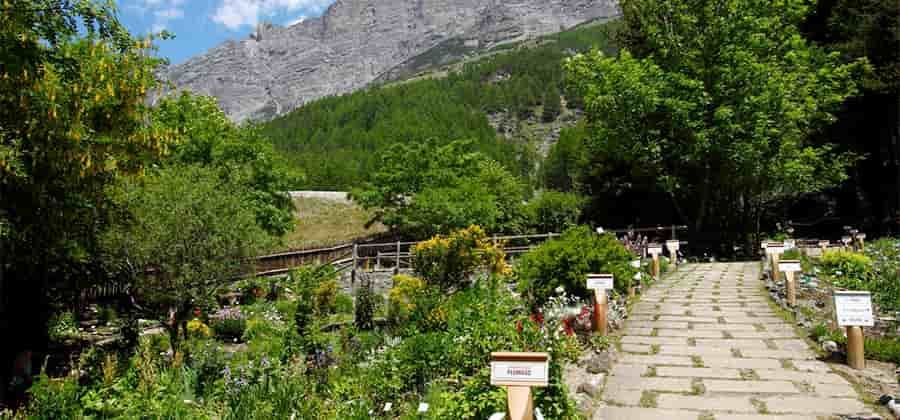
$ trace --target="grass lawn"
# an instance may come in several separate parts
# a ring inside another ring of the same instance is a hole
[[[385,227],[380,224],[376,224],[367,229],[365,225],[372,218],[372,213],[363,209],[355,203],[319,198],[295,197],[294,201],[296,209],[295,214],[297,221],[295,229],[285,237],[284,249],[298,249],[323,247],[345,243],[355,239],[377,234],[386,231]]]

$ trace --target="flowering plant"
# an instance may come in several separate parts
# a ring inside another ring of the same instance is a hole
[[[242,337],[246,329],[247,323],[246,317],[239,307],[227,307],[217,311],[210,316],[210,324],[216,335],[222,338],[238,340]]]

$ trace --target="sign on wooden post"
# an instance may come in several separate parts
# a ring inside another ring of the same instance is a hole
[[[824,253],[830,245],[830,241],[826,240],[820,240],[818,244],[819,246],[822,250],[823,256],[824,254]]]
[[[838,326],[847,327],[847,361],[849,366],[855,369],[865,369],[864,344],[862,326],[874,327],[874,316],[871,301],[871,293],[863,291],[833,291],[835,314]]]
[[[850,236],[843,236],[841,239],[842,242],[844,247],[845,248],[850,245],[852,241],[852,237]]]
[[[598,332],[601,336],[607,335],[607,316],[608,306],[606,290],[614,288],[614,279],[612,274],[588,274],[586,282],[586,287],[594,292],[594,331]]]
[[[784,244],[780,242],[768,242],[767,245],[766,251],[770,258],[770,265],[771,263],[773,281],[779,281],[780,277],[778,264],[780,257],[784,252]]]
[[[855,235],[855,239],[857,240],[860,251],[864,251],[865,247],[865,246],[864,242],[866,238],[866,234],[864,233],[858,233]]]
[[[796,286],[795,273],[802,271],[800,260],[784,260],[779,262],[778,270],[785,273],[786,281],[786,291],[788,303],[791,307],[796,306]]]
[[[677,240],[670,240],[666,242],[666,247],[668,250],[671,257],[671,263],[673,267],[677,267],[677,253],[680,248],[680,242]]]
[[[650,254],[652,258],[652,264],[651,273],[654,278],[659,278],[660,274],[660,267],[659,256],[662,252],[662,245],[654,243],[650,243],[652,244],[648,244],[647,249],[648,254]]]
[[[641,273],[639,272],[633,276],[633,282],[629,288],[628,295],[629,298],[632,298],[636,296],[636,288],[640,283],[641,277]],[[630,264],[632,268],[640,269],[641,265],[641,260],[633,260]]]
[[[533,403],[531,387],[547,387],[549,380],[549,355],[545,353],[519,352],[492,352],[491,357],[491,384],[497,386],[507,386],[508,412],[510,420],[533,420]]]

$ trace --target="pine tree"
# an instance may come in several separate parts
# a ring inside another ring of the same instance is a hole
[[[552,86],[545,94],[543,100],[543,111],[542,118],[544,122],[550,122],[555,120],[561,113],[561,99],[558,91],[555,86]]]

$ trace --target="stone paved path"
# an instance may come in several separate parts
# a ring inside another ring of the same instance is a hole
[[[605,402],[595,413],[593,419],[664,420],[810,420],[848,414],[870,414],[851,385],[822,362],[817,360],[805,341],[799,338],[792,327],[772,311],[761,288],[758,263],[688,264],[651,287],[634,307],[621,339],[622,354],[610,373],[601,398]]]

